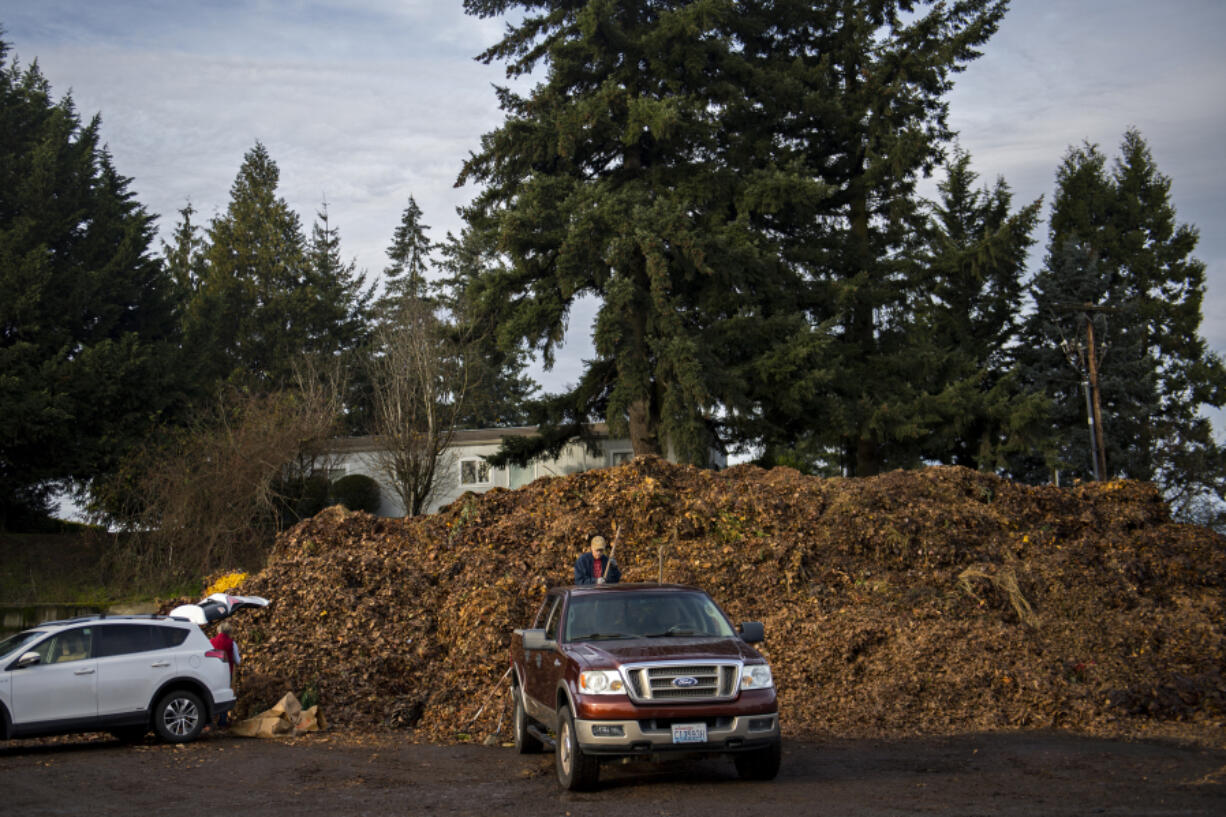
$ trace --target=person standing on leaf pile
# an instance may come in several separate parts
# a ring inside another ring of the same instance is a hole
[[[607,543],[603,536],[594,536],[590,544],[590,551],[580,555],[574,566],[574,584],[579,585],[617,583],[621,576],[620,569],[607,553]]]
[[[210,641],[213,648],[223,653],[223,660],[230,666],[231,683],[233,687],[236,666],[242,662],[238,647],[232,636],[233,629],[230,623],[224,622],[218,626],[218,632]],[[228,724],[228,713],[223,712],[219,718],[218,725],[225,728]]]

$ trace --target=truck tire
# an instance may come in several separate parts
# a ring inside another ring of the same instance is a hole
[[[585,754],[579,746],[572,716],[569,706],[564,706],[559,710],[558,721],[558,734],[556,754],[556,771],[559,784],[566,790],[575,791],[585,791],[595,786],[599,775],[599,763],[597,758]]]
[[[527,715],[523,702],[523,693],[522,688],[516,688],[513,693],[514,702],[513,721],[513,732],[515,748],[521,754],[536,754],[542,751],[543,745],[536,737],[528,732],[528,726],[532,723]]]
[[[770,746],[734,755],[734,761],[738,774],[742,779],[749,780],[765,781],[774,779],[777,775],[781,760],[781,741],[776,740]]]

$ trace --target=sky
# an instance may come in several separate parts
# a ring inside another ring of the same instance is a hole
[[[102,114],[101,132],[117,167],[168,238],[182,206],[191,201],[199,224],[224,210],[244,154],[261,141],[280,170],[280,193],[301,218],[307,232],[325,200],[332,226],[340,229],[342,252],[373,278],[387,265],[385,252],[410,196],[415,197],[436,241],[461,228],[456,209],[471,200],[476,189],[454,187],[462,162],[502,120],[492,86],[506,83],[502,65],[483,65],[474,58],[500,37],[505,22],[465,16],[458,0],[0,0],[0,35],[23,66],[36,59],[58,98],[69,91],[82,117]],[[1226,26],[1226,0],[1016,0],[999,31],[959,78],[950,100],[950,121],[985,185],[1002,176],[1014,191],[1016,207],[1042,196],[1044,217],[1050,211],[1056,168],[1070,146],[1094,142],[1113,161],[1126,128],[1136,127],[1149,144],[1159,170],[1172,179],[1172,198],[1179,222],[1197,226],[1202,237],[1196,254],[1208,267],[1202,334],[1212,349],[1226,354],[1226,52],[1218,43]],[[533,374],[548,391],[576,381],[589,344],[594,305],[589,299],[573,309],[565,346],[553,371]],[[1029,271],[1037,271],[1048,235],[1043,224]]]

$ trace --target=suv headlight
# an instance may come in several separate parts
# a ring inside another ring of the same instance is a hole
[[[773,679],[771,671],[768,665],[761,664],[744,666],[741,679],[741,690],[765,689],[773,686]]]
[[[587,694],[624,694],[625,688],[618,670],[590,670],[581,672],[579,678],[579,687],[581,692]]]

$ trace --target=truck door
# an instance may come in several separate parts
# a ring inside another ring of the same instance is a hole
[[[554,708],[554,690],[556,685],[557,671],[561,664],[561,657],[556,648],[549,650],[525,651],[525,691],[531,702],[528,707],[532,716],[547,723],[552,723]],[[563,605],[561,594],[550,599],[542,609],[543,621],[539,617],[534,626],[545,629],[546,639],[556,641],[560,633],[560,623]]]

